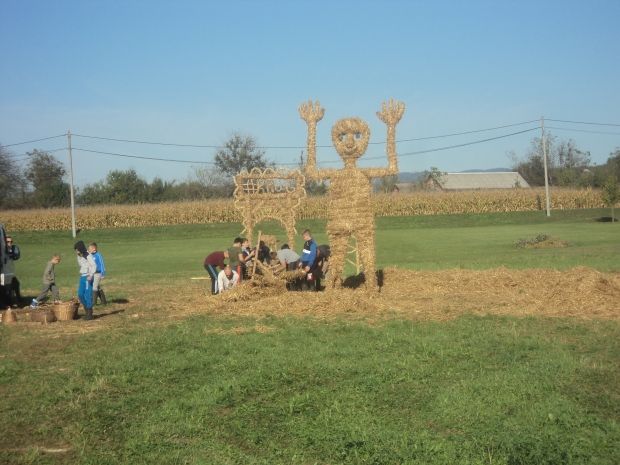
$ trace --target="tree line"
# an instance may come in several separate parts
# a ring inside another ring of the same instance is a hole
[[[157,176],[149,183],[132,168],[125,170],[112,170],[101,180],[76,188],[75,197],[77,205],[124,204],[150,203],[213,199],[231,197],[235,188],[233,177],[241,171],[255,168],[264,169],[276,165],[265,156],[265,151],[259,148],[257,140],[254,136],[237,132],[232,132],[222,147],[215,151],[213,165],[193,166],[185,179],[181,180],[165,181]],[[70,205],[70,187],[67,181],[67,171],[63,163],[48,152],[36,149],[28,153],[28,162],[22,167],[16,163],[12,152],[0,145],[0,209],[12,209],[66,207]],[[325,193],[327,189],[325,183],[308,181],[305,187],[309,195],[320,195]],[[299,167],[303,170],[304,163],[301,159]]]
[[[232,131],[222,147],[215,151],[213,165],[194,166],[184,180],[165,181],[158,177],[149,182],[139,175],[134,168],[123,170],[112,170],[102,180],[76,188],[76,201],[77,205],[129,204],[167,202],[224,198],[231,197],[234,190],[233,177],[244,169],[276,167],[265,155],[254,136]],[[0,209],[11,209],[65,207],[70,205],[70,187],[67,181],[67,171],[63,163],[48,152],[36,149],[27,153],[28,160],[23,167],[16,163],[12,152],[0,145]],[[620,179],[620,147],[611,153],[606,163],[598,166],[591,163],[590,153],[580,149],[572,139],[566,141],[549,134],[546,143],[549,182],[552,186],[604,188],[612,177],[617,183]],[[518,171],[532,186],[543,186],[545,182],[542,139],[535,137],[522,158],[513,151],[508,153],[514,171]],[[378,180],[374,185],[376,192],[391,193],[398,182],[398,176]],[[305,187],[308,195],[324,195],[327,190],[327,183],[307,180]],[[423,181],[429,176],[442,174],[434,167],[414,187],[424,189]],[[305,164],[302,156],[298,166],[303,172]]]
[[[590,152],[581,150],[573,139],[561,140],[549,133],[546,137],[546,145],[548,176],[550,186],[569,187],[584,187],[603,188],[611,175],[620,181],[620,147],[611,153],[606,163],[602,165],[592,164]],[[520,173],[527,182],[533,187],[545,185],[544,160],[543,142],[541,137],[536,137],[531,140],[530,145],[523,157],[518,157],[513,150],[507,154],[512,163],[511,169]]]

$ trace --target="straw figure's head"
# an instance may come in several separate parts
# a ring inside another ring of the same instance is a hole
[[[336,123],[332,128],[332,140],[336,150],[345,163],[345,167],[354,167],[356,160],[362,156],[366,151],[369,142],[370,134],[370,128],[361,118],[343,118]]]

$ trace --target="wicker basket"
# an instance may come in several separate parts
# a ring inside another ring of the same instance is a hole
[[[17,319],[15,313],[13,313],[10,307],[7,307],[7,309],[2,315],[2,323],[8,324],[17,322]]]
[[[54,303],[53,308],[53,312],[57,320],[62,321],[66,321],[75,319],[79,305],[78,303],[72,302],[67,302],[65,303]]]
[[[34,322],[39,322],[50,323],[56,321],[56,317],[51,309],[47,308],[41,308],[43,309],[38,309],[31,311],[31,320]]]

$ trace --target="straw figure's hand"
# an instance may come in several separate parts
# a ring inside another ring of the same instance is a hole
[[[317,100],[314,107],[311,99],[307,104],[303,103],[298,106],[301,118],[309,125],[313,123],[315,124],[323,118],[325,112],[325,108],[320,108],[320,102]]]
[[[382,112],[376,112],[377,116],[388,126],[395,126],[401,119],[405,109],[405,105],[404,102],[398,102],[394,103],[393,99],[390,99],[388,106],[384,101],[382,104]]]

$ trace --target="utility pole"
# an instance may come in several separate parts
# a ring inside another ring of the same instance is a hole
[[[545,189],[546,193],[546,200],[547,216],[549,217],[551,216],[550,207],[549,184],[547,160],[546,144],[545,129],[544,117],[545,116],[541,117],[542,127],[542,139],[544,162]]]
[[[70,131],[69,130],[67,134],[68,140],[68,153],[69,157],[70,179],[70,188],[71,202],[72,224],[72,234],[73,238],[76,238],[76,229],[75,212],[74,189],[72,162],[71,136]]]

